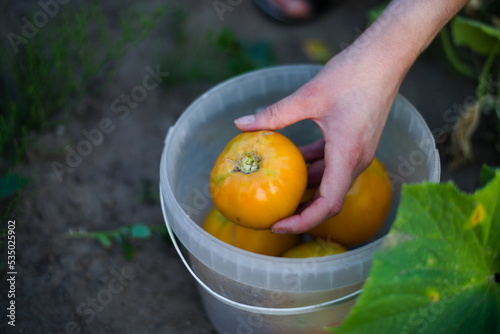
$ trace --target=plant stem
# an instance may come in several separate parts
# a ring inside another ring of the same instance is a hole
[[[234,170],[236,172],[240,172],[246,174],[250,174],[259,170],[259,165],[261,160],[262,160],[260,156],[255,153],[256,152],[250,151],[252,152],[247,152],[243,153],[236,163]]]
[[[449,33],[446,27],[445,27],[440,31],[439,36],[446,56],[451,65],[460,73],[468,77],[476,79],[477,77],[475,71],[469,66],[460,59],[455,50],[451,42]]]
[[[499,42],[490,53],[482,69],[478,79],[479,83],[477,97],[479,99],[487,94],[489,89],[488,84],[488,77],[492,68],[495,58],[496,60],[496,55],[500,50],[500,44]]]

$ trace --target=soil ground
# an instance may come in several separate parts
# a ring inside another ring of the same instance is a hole
[[[144,180],[152,181],[155,190],[159,180],[159,165],[165,133],[192,100],[217,83],[185,82],[181,84],[162,86],[148,92],[147,97],[126,117],[119,119],[109,111],[112,101],[142,82],[147,66],[156,69],[158,48],[168,48],[159,35],[152,38],[139,46],[125,58],[116,77],[108,88],[98,96],[85,99],[65,126],[41,132],[35,145],[28,150],[26,162],[17,171],[32,180],[24,192],[19,212],[15,215],[17,265],[16,288],[16,327],[8,326],[6,318],[6,271],[1,274],[0,333],[176,333],[189,334],[216,333],[203,313],[195,283],[183,266],[172,246],[160,237],[132,241],[136,256],[131,260],[126,260],[120,246],[105,248],[95,240],[65,238],[65,233],[74,230],[100,231],[137,223],[152,225],[164,223],[159,202],[145,204],[139,200]],[[211,1],[188,1],[182,3],[189,15],[189,23],[198,29],[218,29],[228,25],[242,41],[265,40],[276,51],[279,64],[309,62],[300,46],[308,39],[321,39],[336,52],[352,40],[366,24],[366,12],[379,1],[369,0],[340,2],[316,20],[307,24],[290,26],[276,23],[260,14],[250,0],[245,0],[219,17]],[[408,74],[400,91],[423,115],[431,130],[448,128],[445,114],[474,94],[475,83],[452,72],[442,59],[428,55],[420,58]],[[475,161],[456,170],[449,170],[444,145],[440,144],[442,163],[442,181],[452,180],[466,191],[472,191],[479,186],[479,168],[482,162],[499,165],[498,151],[487,143],[480,132],[474,137]],[[81,131],[98,129],[103,119],[111,119],[113,127],[82,161],[59,181],[52,165],[53,161],[65,162],[65,146],[75,147],[84,137]],[[163,65],[160,70],[175,74],[176,64]]]

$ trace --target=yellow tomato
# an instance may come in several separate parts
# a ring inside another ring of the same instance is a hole
[[[300,203],[304,203],[311,199],[316,191],[318,189],[316,188],[307,188],[303,194],[303,195],[301,199]]]
[[[214,204],[219,211],[232,222],[241,226],[254,229],[268,229],[276,222],[293,214],[298,206],[307,183],[307,170],[303,156],[293,142],[283,135],[272,131],[243,132],[232,139],[227,145],[216,161],[210,176],[210,190]]]
[[[296,246],[291,248],[284,253],[283,253],[282,257],[293,258],[303,258],[318,257],[343,253],[348,251],[345,247],[335,242],[319,238],[318,238],[300,244]]]
[[[346,196],[341,212],[308,232],[310,236],[329,238],[342,244],[349,246],[361,243],[374,236],[383,224],[386,218],[390,208],[392,197],[392,188],[390,180],[386,170],[379,160],[374,159],[370,166],[359,175],[353,183]]]
[[[301,240],[301,236],[293,234],[274,234],[269,230],[253,230],[236,225],[223,216],[216,208],[213,208],[206,217],[203,225],[203,229],[212,235],[221,240],[236,247],[255,253],[272,256],[280,256],[286,250],[298,244]]]

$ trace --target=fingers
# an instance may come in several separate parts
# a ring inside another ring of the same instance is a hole
[[[276,223],[272,227],[273,233],[279,234],[283,234],[287,233],[296,234],[304,233],[323,222],[329,218],[339,213],[342,207],[343,201],[350,185],[350,181],[345,183],[345,180],[343,184],[339,183],[336,188],[323,187],[323,183],[315,196],[307,203],[300,213],[286,218]]]
[[[273,233],[280,234],[298,234],[306,232],[325,221],[329,218],[339,213],[342,207],[343,201],[348,190],[350,182],[345,185],[339,185],[338,190],[328,191],[322,195],[319,189],[320,195],[315,195],[311,201],[305,204],[305,208],[299,213],[281,220],[273,225],[272,228]]]
[[[290,98],[286,98],[252,115],[247,115],[235,120],[235,124],[239,130],[244,131],[271,130],[275,130],[280,129],[299,121],[305,116],[301,111],[297,109],[294,103],[290,102]]]
[[[311,204],[298,214],[286,218],[274,224],[271,229],[274,234],[296,234],[305,233],[325,220],[328,215],[329,209],[324,196],[311,201]]]
[[[238,129],[242,131],[275,130],[280,129],[304,119],[311,118],[315,103],[313,98],[310,93],[306,93],[310,90],[305,87],[307,84],[294,93],[256,113],[252,115],[248,115],[238,118],[234,122]]]
[[[291,233],[295,234],[304,233],[340,212],[345,197],[355,176],[360,172],[364,165],[362,161],[363,152],[354,147],[350,147],[349,151],[346,146],[341,148],[331,145],[327,147],[325,154],[325,161],[329,164],[324,167],[324,173],[322,177],[320,186],[317,192],[309,202],[305,203],[301,211],[297,214],[284,219],[271,226],[274,233]]]

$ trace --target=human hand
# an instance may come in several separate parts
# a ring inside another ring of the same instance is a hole
[[[275,223],[272,228],[274,233],[301,233],[307,231],[340,211],[345,196],[352,182],[371,162],[378,144],[390,107],[397,92],[400,82],[378,68],[366,57],[352,57],[352,54],[342,53],[335,57],[310,81],[289,96],[253,115],[244,116],[234,122],[241,131],[277,130],[304,119],[312,119],[319,127],[324,139],[300,148],[306,161],[311,164],[308,168],[309,186],[320,185],[312,199],[301,206],[296,214]]]
[[[275,233],[303,233],[340,211],[345,196],[352,182],[369,164],[373,158],[390,108],[405,75],[420,53],[425,49],[440,30],[468,1],[464,0],[441,1],[437,0],[408,1],[403,0],[392,0],[376,21],[347,48],[329,61],[314,78],[289,96],[253,115],[244,116],[234,122],[241,131],[252,131],[264,129],[276,130],[305,119],[312,119],[319,127],[323,135],[323,140],[301,148],[306,161],[311,163],[309,170],[309,180],[310,184],[321,183],[312,199],[300,207],[296,214],[275,223],[272,228]]]

